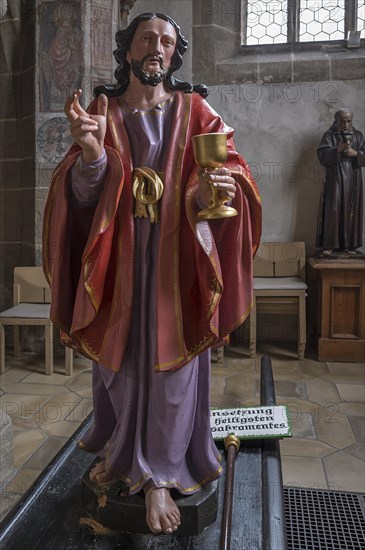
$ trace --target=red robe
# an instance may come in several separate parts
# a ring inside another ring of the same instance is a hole
[[[174,370],[184,365],[204,350],[218,343],[244,321],[249,314],[252,302],[252,261],[259,244],[261,229],[261,205],[258,191],[247,164],[235,150],[232,137],[233,131],[227,128],[215,111],[198,95],[176,92],[175,111],[164,173],[164,190],[161,202],[161,232],[159,244],[157,280],[157,348],[155,364],[158,371]],[[80,148],[75,144],[54,172],[45,209],[43,238],[43,267],[52,292],[51,321],[60,328],[64,343],[78,349],[82,354],[117,372],[120,368],[128,341],[132,311],[134,234],[132,181],[133,169],[129,143],[117,98],[111,98],[109,102],[107,131],[105,145],[108,158],[108,167],[100,200],[94,211],[70,207],[70,171],[80,153]],[[236,171],[237,193],[232,205],[238,212],[238,216],[224,220],[198,221],[195,197],[198,181],[191,140],[191,136],[213,132],[228,132],[229,155],[225,166]],[[90,112],[95,112],[97,102],[93,102]]]

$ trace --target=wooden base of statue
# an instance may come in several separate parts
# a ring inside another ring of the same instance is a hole
[[[128,497],[128,487],[121,481],[116,482],[108,488],[100,489],[95,482],[91,482],[88,474],[98,461],[97,459],[88,469],[83,476],[81,486],[81,499],[83,507],[94,519],[104,527],[118,531],[135,534],[151,534],[146,522],[146,511],[143,491]],[[171,493],[180,511],[181,517],[181,523],[177,535],[182,536],[192,536],[199,535],[202,531],[216,520],[218,505],[218,481],[214,481],[205,487],[201,492],[188,496],[183,496],[176,491]]]
[[[308,322],[308,332],[314,341],[319,361],[363,362],[365,358],[365,256],[360,254],[353,257],[343,254],[336,257],[313,256],[308,258],[307,269],[308,298],[307,302]]]

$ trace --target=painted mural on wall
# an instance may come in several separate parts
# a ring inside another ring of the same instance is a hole
[[[55,165],[63,158],[72,144],[73,141],[69,129],[69,123],[67,118],[56,117],[47,121],[38,129],[37,136],[37,146],[41,160],[42,160],[48,164]]]
[[[91,62],[93,67],[102,68],[109,68],[111,65],[111,61],[113,45],[112,23],[110,7],[104,8],[99,5],[92,5],[91,8],[92,35],[91,50]]]
[[[63,111],[65,99],[73,90],[81,86],[83,71],[83,37],[80,20],[80,4],[68,2],[46,2],[41,4],[39,16],[40,26],[40,111],[45,112],[58,112]]]

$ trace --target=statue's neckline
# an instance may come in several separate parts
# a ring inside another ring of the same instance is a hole
[[[121,97],[120,102],[121,107],[126,108],[129,112],[134,113],[150,113],[154,111],[162,111],[166,109],[172,102],[174,98],[174,94],[170,94],[172,95],[168,98],[163,100],[157,103],[156,104],[153,108],[149,109],[141,109],[134,107],[129,104],[124,100]]]

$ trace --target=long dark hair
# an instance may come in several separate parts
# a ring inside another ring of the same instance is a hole
[[[170,66],[165,81],[170,90],[175,91],[181,91],[185,93],[190,93],[195,92],[199,94],[204,98],[208,95],[209,91],[205,85],[201,84],[194,85],[188,82],[181,81],[173,76],[173,73],[181,67],[182,63],[182,57],[186,51],[188,43],[186,39],[182,34],[180,28],[174,20],[165,14],[149,12],[137,16],[125,29],[117,31],[115,38],[116,38],[117,48],[113,53],[118,65],[114,73],[117,83],[116,85],[100,85],[94,88],[94,96],[97,97],[102,93],[110,97],[120,96],[125,92],[130,82],[130,65],[126,58],[128,52],[135,32],[139,24],[144,21],[156,18],[162,19],[170,23],[175,29],[177,36],[177,41],[175,51],[172,57]]]

